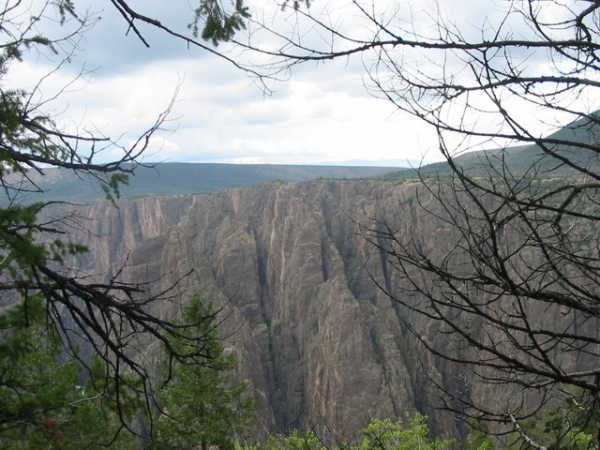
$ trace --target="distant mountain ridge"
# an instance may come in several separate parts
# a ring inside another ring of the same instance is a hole
[[[529,145],[517,145],[505,148],[500,148],[468,152],[453,158],[453,162],[461,169],[468,170],[471,176],[490,172],[490,168],[498,169],[502,166],[509,167],[512,174],[518,176],[528,172],[546,176],[568,176],[574,169],[545,153],[541,147],[535,144]],[[579,167],[597,167],[600,163],[597,150],[585,149],[586,145],[596,146],[600,140],[600,129],[599,124],[596,120],[600,120],[600,110],[593,114],[597,119],[584,118],[577,120],[566,126],[542,138],[545,144],[549,148]],[[446,161],[423,165],[420,169],[401,169],[396,172],[385,174],[384,179],[402,179],[414,177],[418,171],[420,177],[428,177],[449,174],[453,171]]]
[[[320,179],[358,179],[363,178],[395,180],[451,174],[451,170],[446,161],[419,166],[409,167],[307,165],[192,163],[164,162],[139,166],[130,177],[129,185],[122,186],[120,193],[122,198],[135,198],[139,197],[202,194],[235,188],[254,186],[262,182],[281,182],[292,183]],[[456,164],[474,175],[478,172],[485,172],[491,167],[503,165],[510,167],[513,174],[522,173],[536,167],[539,172],[550,176],[565,175],[572,169],[545,154],[539,146],[533,144],[496,149],[468,152],[453,159]],[[54,201],[88,202],[105,198],[105,194],[94,181],[67,169],[53,168],[43,170],[43,174],[33,171],[28,172],[31,184],[24,183],[19,199],[26,203]],[[579,119],[543,139],[555,142],[555,149],[569,160],[583,168],[599,164],[598,153],[593,150],[585,150],[577,145],[568,145],[568,143],[593,145],[600,141],[600,129],[597,122],[589,119]],[[38,187],[43,193],[34,192]]]
[[[201,194],[234,188],[253,186],[261,182],[296,182],[320,179],[351,179],[376,177],[398,170],[398,167],[317,166],[304,165],[234,164],[204,163],[158,163],[154,165],[137,167],[128,184],[120,189],[121,197],[126,198],[194,194]],[[53,168],[44,170],[44,175],[32,172],[28,174],[33,182],[44,192],[40,194],[29,192],[23,192],[22,197],[27,204],[37,201],[58,201],[87,202],[104,198],[104,192],[91,180],[83,179],[71,170]]]

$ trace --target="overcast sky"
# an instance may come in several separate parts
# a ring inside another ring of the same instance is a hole
[[[288,81],[269,84],[273,95],[265,95],[249,76],[226,61],[150,29],[141,28],[151,47],[147,48],[132,34],[127,35],[127,27],[109,1],[89,1],[99,18],[80,44],[77,55],[68,66],[45,81],[42,90],[48,98],[72,80],[82,68],[91,71],[86,82],[77,81],[51,106],[74,126],[93,126],[112,136],[121,136],[123,142],[131,141],[166,108],[177,90],[177,98],[164,131],[156,139],[146,161],[181,161],[234,163],[347,164],[355,163],[390,166],[406,165],[410,162],[439,160],[434,133],[413,118],[397,111],[388,101],[372,97],[364,86],[364,61],[359,57],[317,65],[309,63],[295,71]],[[181,31],[192,16],[188,1],[137,0],[129,3]],[[452,1],[452,20],[467,20],[477,23],[486,15],[498,10],[494,3],[477,0]],[[45,57],[38,56],[15,66],[9,75],[14,82],[31,85],[51,67]],[[352,16],[340,15],[353,27]],[[76,5],[83,5],[86,0],[77,0]]]

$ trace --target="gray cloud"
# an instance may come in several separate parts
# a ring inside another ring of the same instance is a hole
[[[92,29],[87,32],[64,77],[58,76],[54,88],[76,75],[82,66],[95,70],[88,84],[65,96],[65,103],[54,108],[65,111],[72,122],[92,124],[108,134],[130,140],[143,131],[168,104],[179,83],[181,87],[167,130],[155,140],[149,159],[177,161],[318,163],[371,159],[384,164],[387,159],[392,165],[404,159],[419,160],[426,153],[430,160],[435,159],[436,140],[432,132],[417,121],[400,113],[389,102],[373,99],[365,88],[365,73],[374,61],[375,55],[366,54],[316,65],[310,64],[298,66],[289,81],[269,84],[275,94],[267,97],[246,74],[225,61],[197,48],[191,48],[159,31],[140,24],[140,30],[152,47],[146,48],[137,36],[127,32],[127,25],[108,1],[75,0],[79,7],[89,6],[100,18]],[[184,33],[192,13],[188,2],[156,0],[134,0],[131,5]],[[469,12],[476,11],[482,16],[491,9],[486,2],[470,1],[448,4],[448,11],[459,21],[478,22]],[[29,58],[21,69],[14,72],[21,82],[49,65],[43,57]],[[349,15],[343,25],[350,27],[354,25]],[[323,37],[308,36],[314,43]]]

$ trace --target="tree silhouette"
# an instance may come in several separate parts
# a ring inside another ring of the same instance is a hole
[[[282,12],[278,19],[255,23],[257,39],[238,44],[271,57],[265,67],[277,76],[287,77],[298,64],[361,56],[369,90],[431,126],[445,163],[419,169],[416,202],[399,202],[397,217],[375,217],[364,226],[363,233],[386,259],[395,275],[388,280],[375,279],[390,297],[419,318],[406,324],[422,345],[436,355],[459,364],[467,386],[464,390],[445,393],[446,407],[480,424],[495,423],[487,430],[511,434],[537,448],[566,447],[579,434],[590,430],[599,445],[598,404],[600,397],[600,243],[598,236],[600,169],[598,80],[600,75],[599,2],[588,0],[570,2],[519,0],[481,3],[483,17],[461,20],[459,6],[440,2],[431,7],[421,2],[382,3],[355,1],[334,8],[313,3]],[[536,443],[527,433],[527,418],[553,415],[553,431]],[[501,394],[499,402],[489,402],[468,391],[471,380],[485,381]],[[411,231],[404,218],[418,209],[421,223],[441,238],[432,243],[429,237]],[[431,340],[431,328],[445,339]]]
[[[142,405],[151,419],[154,390],[150,369],[134,355],[140,343],[159,342],[172,360],[180,364],[205,365],[209,352],[207,336],[188,333],[212,317],[210,313],[189,323],[157,317],[150,307],[158,302],[180,302],[174,284],[159,292],[149,290],[151,282],[123,282],[122,268],[111,275],[83,273],[71,265],[72,256],[86,252],[86,248],[70,240],[73,228],[83,228],[82,219],[73,215],[54,217],[44,214],[51,203],[27,203],[27,192],[43,192],[34,180],[52,168],[74,171],[78,176],[91,178],[113,202],[118,198],[120,187],[142,162],[152,136],[161,130],[171,105],[129,146],[96,130],[67,128],[50,104],[69,89],[71,84],[53,94],[43,92],[42,84],[72,59],[87,31],[97,19],[93,14],[81,11],[76,1],[64,0],[28,3],[17,0],[6,2],[0,10],[0,182],[3,194],[0,210],[0,390],[0,432],[40,427],[46,420],[46,431],[59,427],[46,414],[62,414],[73,405],[76,383],[72,374],[87,373],[103,403],[112,405],[111,414],[122,421],[120,428],[132,430],[130,404]],[[216,44],[244,26],[245,7],[239,2],[232,12],[219,2],[199,2],[197,11],[190,16],[189,38],[162,27],[160,21],[139,14],[124,1],[113,0],[109,3],[119,11],[137,38],[145,40],[135,23],[145,22],[207,51],[220,54],[195,37],[203,27],[198,23],[210,17],[210,29],[201,32],[203,38]],[[57,67],[32,86],[16,86],[10,70],[31,54],[47,55],[50,61],[58,59]],[[80,367],[63,375],[59,363],[61,358]],[[59,38],[51,38],[41,30],[59,26]],[[53,395],[60,390],[64,395]]]

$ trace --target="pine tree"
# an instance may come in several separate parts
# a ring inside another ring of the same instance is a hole
[[[156,422],[156,448],[198,448],[205,450],[214,447],[225,450],[233,450],[236,437],[240,437],[252,422],[253,401],[249,398],[243,401],[242,396],[245,389],[243,384],[231,385],[231,372],[235,365],[234,354],[226,355],[218,337],[217,318],[211,302],[205,303],[196,295],[184,309],[181,321],[198,324],[185,332],[204,338],[208,357],[196,360],[193,364],[189,364],[173,361],[165,367],[165,375],[169,383],[161,392],[158,398],[161,403],[162,415]],[[185,353],[190,350],[186,340],[175,341],[178,353]]]
[[[137,349],[131,343],[137,339],[161,343],[178,362],[205,357],[202,336],[193,335],[193,350],[177,355],[172,354],[178,346],[170,343],[175,338],[181,347],[186,339],[185,326],[153,316],[151,304],[173,298],[169,289],[155,295],[149,293],[149,283],[130,283],[122,279],[119,267],[113,276],[83,274],[67,262],[87,249],[72,241],[71,228],[82,228],[81,219],[71,215],[42,220],[42,214],[53,202],[28,204],[28,193],[44,194],[36,179],[52,169],[68,170],[95,182],[111,201],[116,201],[121,186],[142,162],[151,138],[161,127],[168,114],[170,106],[131,144],[124,144],[91,127],[78,129],[67,124],[78,120],[57,112],[53,103],[69,89],[69,84],[53,93],[44,92],[42,85],[68,63],[79,50],[84,34],[99,18],[73,0],[47,0],[38,2],[5,2],[0,11],[0,219],[0,448],[28,448],[60,446],[64,448],[82,448],[86,439],[97,440],[99,445],[119,439],[117,431],[127,427],[137,401],[142,400],[147,411],[154,405],[152,376],[147,367],[131,356]],[[167,28],[157,19],[141,15],[124,0],[109,3],[119,11],[136,37],[147,43],[137,25],[143,22],[196,47],[218,54],[194,36],[199,34],[215,43],[230,38],[233,32],[243,27],[247,12],[241,1],[231,6],[218,0],[200,1],[191,19],[190,33],[187,37]],[[19,79],[10,71],[27,59],[30,52],[57,64],[32,85],[18,86]],[[209,16],[214,17],[207,32],[200,24]],[[85,349],[86,359],[77,354],[78,345]],[[81,390],[86,377],[90,385]],[[83,429],[75,429],[77,422]],[[81,78],[86,74],[82,67]]]
[[[119,449],[134,448],[125,446],[133,442],[130,434],[120,433],[124,419],[131,420],[140,403],[135,396],[120,401],[118,406],[114,400],[114,386],[105,385],[115,382],[105,374],[107,367],[100,358],[95,358],[89,366],[86,384],[81,380],[87,366],[81,362],[76,348],[69,352],[64,349],[56,328],[47,322],[44,302],[42,296],[33,296],[11,308],[0,318],[0,332],[3,338],[0,344],[0,447],[4,449],[45,449],[52,448],[71,449],[102,448],[115,443]]]

